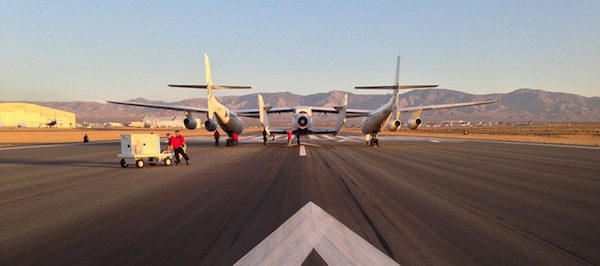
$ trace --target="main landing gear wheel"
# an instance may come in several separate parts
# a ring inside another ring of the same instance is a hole
[[[164,161],[164,165],[166,166],[170,166],[172,164],[172,160],[169,158],[165,158]]]
[[[127,162],[123,159],[121,159],[120,164],[123,168],[129,167],[128,166]]]
[[[137,160],[136,163],[137,168],[142,168],[144,165],[144,161],[142,160]]]

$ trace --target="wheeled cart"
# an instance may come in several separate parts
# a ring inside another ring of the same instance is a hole
[[[131,164],[135,164],[137,168],[142,168],[147,163],[151,165],[162,164],[169,167],[172,163],[173,154],[161,151],[160,148],[160,138],[158,135],[150,134],[125,134],[121,136],[121,154],[117,154],[121,159],[120,163],[122,167],[127,167]]]

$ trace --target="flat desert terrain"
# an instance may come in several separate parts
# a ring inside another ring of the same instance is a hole
[[[392,134],[396,135],[437,137],[446,138],[461,138],[490,140],[528,142],[562,144],[594,146],[600,146],[600,125],[563,125],[559,126],[497,126],[479,127],[475,126],[467,127],[451,127],[421,128],[415,131],[404,128],[397,132],[384,131],[380,134],[387,135]],[[20,144],[66,143],[83,141],[83,137],[87,134],[91,142],[97,141],[118,140],[122,134],[159,134],[163,138],[167,132],[173,133],[175,129],[143,129],[121,128],[79,128],[73,129],[51,128],[0,128],[0,146],[6,146]],[[212,133],[202,129],[191,130],[180,129],[185,137],[191,136],[212,135]],[[361,133],[359,128],[344,128],[341,132]],[[244,133],[257,132],[261,129],[245,129]]]

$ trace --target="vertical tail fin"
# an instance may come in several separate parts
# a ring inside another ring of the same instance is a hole
[[[396,74],[395,79],[395,84],[398,88],[399,86],[399,79],[400,67],[400,63],[401,57],[400,54],[397,58]]]
[[[208,55],[206,53],[204,54],[205,60],[205,69],[207,88],[206,86],[207,91],[208,119],[212,120],[214,115],[215,109],[215,101],[213,90],[211,73],[210,68],[210,64]]]
[[[269,124],[267,113],[267,111],[271,109],[271,106],[265,106],[263,99],[263,98],[259,93],[258,95],[259,115],[259,120],[268,135],[270,135]]]
[[[392,108],[393,108],[394,120],[400,119],[399,118],[398,106],[399,96],[399,90],[400,88],[399,81],[400,65],[401,57],[402,56],[398,55],[397,60],[395,83],[396,88],[395,88],[393,94],[394,92],[394,102]]]
[[[336,132],[332,135],[338,135],[346,121],[346,113],[348,101],[348,96],[349,95],[345,94],[343,100],[342,98],[341,106],[340,108],[336,107],[334,108],[339,111],[339,116],[336,125]]]
[[[180,85],[168,84],[169,87],[189,88],[200,89],[207,89],[207,107],[208,111],[207,116],[209,120],[213,120],[215,113],[221,111],[226,110],[226,107],[219,103],[214,96],[213,89],[250,89],[250,86],[237,86],[217,85],[213,85],[210,67],[209,58],[206,52],[204,55],[205,59],[206,85]],[[227,111],[223,113],[226,117],[228,112]]]

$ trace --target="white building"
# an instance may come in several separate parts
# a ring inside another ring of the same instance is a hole
[[[77,126],[74,113],[67,112],[55,109],[27,103],[0,103],[0,127],[49,127],[72,128]]]
[[[145,127],[150,128],[180,128],[184,126],[183,120],[185,119],[185,116],[179,116],[175,117],[144,117],[143,122]]]

